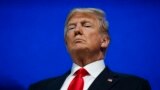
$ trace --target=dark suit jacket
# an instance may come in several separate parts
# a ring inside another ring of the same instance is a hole
[[[95,80],[91,85],[88,90],[151,90],[150,87],[149,83],[145,80],[141,78],[134,76],[122,74],[116,73],[111,71],[107,68],[106,67],[103,71]],[[37,83],[31,85],[29,89],[30,90],[60,90],[60,89],[64,82],[66,78],[70,73],[70,71],[65,74],[61,76],[54,78],[49,78],[51,79],[41,81]]]

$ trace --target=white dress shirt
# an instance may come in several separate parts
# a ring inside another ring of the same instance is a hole
[[[84,85],[83,90],[87,90],[89,87],[97,77],[104,69],[105,67],[104,60],[100,60],[96,61],[87,65],[82,68],[85,68],[87,70],[90,75],[85,76],[83,77],[84,81]],[[72,67],[71,72],[68,77],[67,77],[60,90],[67,90],[71,81],[72,81],[75,76],[74,75],[75,72],[81,68],[81,67],[74,63],[73,63]]]

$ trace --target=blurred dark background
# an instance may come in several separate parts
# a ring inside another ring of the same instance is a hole
[[[0,90],[26,90],[30,84],[38,81],[44,79],[60,75],[64,73],[69,70],[72,64],[71,59],[65,47],[63,32],[65,19],[70,10],[76,7],[91,7],[103,9],[107,13],[107,17],[109,21],[110,26],[110,30],[111,42],[107,53],[105,62],[110,68],[115,71],[135,75],[147,79],[150,83],[153,90],[160,90],[160,52],[160,0],[95,0],[60,0],[56,1],[40,0],[39,1],[33,0],[1,0],[0,3]]]

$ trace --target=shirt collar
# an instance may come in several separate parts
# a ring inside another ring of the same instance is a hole
[[[91,63],[86,65],[87,66],[82,67],[85,68],[87,70],[90,75],[96,78],[100,73],[104,70],[105,66],[104,60],[98,60],[96,61]],[[78,65],[74,63],[73,63],[71,71],[71,75],[73,75],[78,69],[83,68]]]

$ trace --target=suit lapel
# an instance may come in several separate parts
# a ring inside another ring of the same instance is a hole
[[[89,90],[110,90],[111,87],[115,85],[115,84],[119,79],[117,75],[112,72],[107,68],[105,68],[102,72],[94,81],[89,88]]]
[[[70,73],[70,71],[68,71],[68,72],[61,76],[53,80],[47,88],[47,89],[44,90],[60,90],[60,89],[62,86],[65,80]]]

